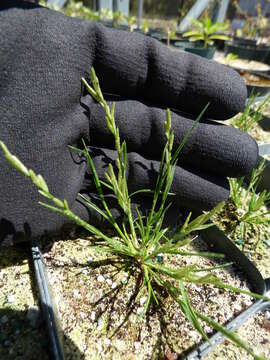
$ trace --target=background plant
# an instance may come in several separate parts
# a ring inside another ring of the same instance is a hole
[[[144,19],[143,21],[142,19],[142,23],[141,28],[144,34],[147,34],[149,31],[149,23],[148,21]]]
[[[263,112],[268,105],[270,100],[270,95],[268,96],[262,101],[257,106],[257,100],[256,102],[257,95],[252,93],[250,97],[249,97],[246,105],[243,112],[239,115],[238,115],[231,120],[231,125],[240,129],[244,131],[248,131],[252,129],[263,118]]]
[[[170,41],[172,38],[176,36],[176,34],[177,24],[173,22],[167,27],[167,45],[170,46]]]
[[[69,218],[98,238],[95,249],[100,252],[113,255],[125,261],[133,273],[137,273],[141,283],[141,287],[137,295],[137,299],[144,293],[147,297],[142,315],[147,311],[153,303],[159,304],[158,298],[161,289],[171,296],[180,307],[186,317],[205,339],[208,339],[201,323],[205,323],[216,330],[220,331],[235,343],[243,348],[256,359],[261,359],[234,333],[229,331],[218,323],[198,311],[191,305],[185,285],[189,283],[200,284],[210,284],[239,293],[247,294],[256,298],[267,298],[223,283],[212,271],[217,267],[201,268],[196,265],[188,265],[177,268],[161,263],[156,259],[159,254],[169,256],[174,255],[187,256],[222,257],[222,255],[209,252],[191,252],[185,250],[185,246],[193,241],[195,233],[212,225],[207,221],[223,207],[223,202],[209,212],[192,219],[190,213],[179,230],[171,236],[168,228],[163,228],[163,221],[169,205],[167,201],[174,175],[176,163],[180,152],[197,123],[196,121],[173,155],[172,151],[174,138],[171,126],[170,110],[167,111],[167,116],[164,126],[167,140],[162,154],[159,171],[154,192],[148,189],[129,194],[126,176],[127,147],[125,141],[121,141],[114,117],[115,105],[110,108],[104,98],[100,88],[98,80],[92,68],[91,73],[92,87],[83,79],[83,83],[90,94],[104,108],[107,127],[114,136],[116,150],[118,155],[115,163],[117,170],[109,163],[105,181],[101,181],[95,169],[94,163],[85,144],[83,149],[71,148],[75,151],[84,155],[91,169],[101,206],[94,203],[87,197],[80,195],[80,199],[86,206],[100,214],[114,229],[116,235],[110,236],[100,229],[84,221],[71,211],[66,200],[59,199],[50,193],[48,186],[42,176],[27,168],[18,158],[11,154],[3,142],[0,142],[1,147],[8,161],[33,182],[47,202],[39,202],[42,206]],[[133,214],[131,205],[133,197],[139,193],[148,193],[153,199],[151,208],[148,214],[142,214],[136,207],[136,215]],[[120,223],[115,220],[107,204],[103,193],[104,189],[109,190],[115,197],[123,214]]]
[[[203,42],[203,45],[206,49],[210,45],[214,45],[214,40],[229,40],[229,36],[219,33],[225,31],[229,28],[226,23],[218,22],[213,23],[210,18],[207,16],[201,20],[197,20],[193,19],[192,22],[192,29],[188,31],[183,34],[184,37],[188,37],[190,41],[194,42],[199,41]]]
[[[135,16],[127,15],[125,17],[124,15],[124,20],[127,22],[129,31],[132,32],[137,26],[137,18]]]
[[[248,185],[244,186],[245,180],[244,176],[238,179],[229,178],[230,188],[230,197],[229,201],[218,216],[218,222],[224,225],[231,238],[244,250],[252,252],[260,253],[263,251],[262,247],[270,235],[269,227],[270,223],[270,212],[267,208],[270,204],[270,192],[264,190],[258,194],[257,190],[261,175],[264,169],[265,165],[263,160],[258,167],[252,171],[252,173]]]
[[[233,61],[238,59],[238,55],[233,53],[228,53],[225,58],[225,60],[226,64],[230,64],[230,62],[234,62]]]
[[[256,7],[257,15],[258,16],[254,17],[249,16],[248,12],[243,10],[239,5],[237,0],[234,0],[233,3],[238,15],[245,19],[245,23],[242,29],[237,29],[236,34],[239,38],[243,36],[248,38],[252,38],[263,35],[263,33],[268,27],[268,20],[264,15],[261,8],[261,4],[257,2]]]

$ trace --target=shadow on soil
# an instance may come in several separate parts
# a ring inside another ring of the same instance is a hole
[[[17,310],[12,308],[12,304],[8,304],[8,300],[3,297],[0,306],[0,359],[11,360],[54,360],[50,348],[48,333],[41,313],[39,309],[35,307],[29,307],[24,303],[24,310]],[[4,270],[1,277],[2,270],[9,267],[13,267],[16,272],[16,266],[22,265],[23,263],[28,262],[29,268],[28,274],[32,292],[36,303],[39,303],[38,298],[38,294],[35,281],[35,276],[32,264],[29,244],[25,243],[9,247],[0,247],[0,292],[9,280],[4,275]],[[78,359],[84,359],[84,356],[72,341],[63,334],[59,334],[65,344],[64,348],[69,349],[69,354],[66,354],[65,359],[69,360]]]

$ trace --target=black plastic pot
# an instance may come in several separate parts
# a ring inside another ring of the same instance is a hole
[[[233,43],[236,45],[251,46],[255,47],[257,43],[257,40],[253,39],[246,38],[240,37],[238,37],[234,36],[233,39]]]
[[[216,48],[214,47],[209,47],[205,48],[200,46],[195,46],[197,47],[189,47],[185,48],[185,51],[195,54],[208,59],[213,59],[215,52]]]
[[[265,190],[270,191],[270,162],[269,160],[265,160],[265,168],[261,176],[259,184],[257,190],[261,192],[261,191]],[[261,157],[261,161],[262,160],[262,156],[266,155],[270,155],[270,143],[268,144],[263,144],[259,145],[259,153]]]
[[[165,34],[163,29],[161,28],[152,28],[148,31],[147,35],[156,39],[160,41],[164,38],[165,38]]]
[[[174,42],[173,46],[177,48],[179,48],[185,50],[185,48],[190,47],[195,45],[186,40],[179,40],[176,42]]]
[[[245,71],[247,70],[241,71],[239,68],[238,71],[245,79],[247,84],[248,96],[255,95],[259,97],[262,96],[266,96],[270,91],[270,75],[267,73],[265,73],[257,71],[251,71],[253,70]],[[251,79],[252,74],[256,76],[256,80]]]
[[[264,78],[270,79],[270,66],[264,63],[253,60],[243,59],[238,59],[235,61],[230,61],[227,63],[225,63],[225,65],[231,67],[242,75],[246,73],[253,74],[258,76],[262,75],[266,77]],[[246,63],[253,66],[251,67],[252,66],[247,67],[247,65],[245,68],[245,63]],[[242,65],[239,64],[238,60],[242,61]]]
[[[173,38],[171,39],[170,40],[170,45],[174,46],[175,44],[176,43],[182,40],[178,38]],[[162,39],[161,37],[161,42],[165,44],[169,43],[168,42],[168,38],[167,37],[163,37]]]
[[[270,90],[270,86],[261,86],[247,85],[248,95],[248,96],[252,96],[250,95],[255,94],[257,96],[264,96],[268,94]]]
[[[99,20],[98,22],[99,22],[103,25],[110,28],[113,28],[113,22],[110,20],[105,20],[107,21],[103,20]]]
[[[238,55],[239,58],[258,61],[263,62],[267,64],[270,64],[270,47],[262,46],[241,45],[234,43],[230,42],[226,42],[225,47],[225,54],[232,53]]]
[[[225,46],[225,42],[227,41],[224,40],[218,39],[214,41],[215,46],[217,50],[222,51],[224,51]]]
[[[240,250],[233,242],[229,240],[223,232],[215,226],[213,226],[200,232],[201,237],[207,245],[211,252],[221,253],[225,255],[227,261],[232,262],[245,276],[253,291],[259,294],[266,294],[270,287],[270,283],[269,278],[265,281],[256,267]],[[50,288],[46,274],[46,270],[42,260],[42,256],[38,247],[33,245],[32,253],[35,269],[36,280],[38,285],[40,299],[43,315],[46,321],[49,338],[50,339],[52,359],[59,360],[63,360],[63,351],[61,343],[61,330],[59,327],[57,311],[54,305],[53,293]],[[252,316],[258,312],[270,307],[270,303],[262,300],[258,300],[225,326],[231,330],[235,330]],[[190,360],[200,359],[212,350],[214,345],[221,343],[226,338],[219,332],[218,332],[210,338],[211,343],[205,342],[203,343],[183,358]],[[183,359],[182,353],[178,359]]]
[[[186,51],[200,56],[208,59],[212,59],[214,56],[216,48],[214,47],[209,47],[205,48],[199,43],[191,42],[183,40],[182,41],[178,41],[174,43],[174,47],[180,48]]]
[[[266,131],[270,131],[270,117],[264,116],[263,116],[261,120],[260,120],[258,124],[262,129]]]
[[[253,263],[237,248],[234,243],[229,240],[224,233],[215,226],[214,226],[201,232],[201,236],[211,250],[212,251],[225,254],[228,261],[232,261],[245,276],[253,291],[259,294],[264,295],[268,294],[270,289],[270,278],[264,279]],[[226,329],[235,331],[251,317],[260,312],[270,308],[270,301],[258,300],[254,302],[254,303],[226,325]],[[204,358],[209,352],[213,350],[213,347],[221,343],[225,340],[225,336],[221,332],[216,332],[210,339],[210,343],[205,341],[185,357],[186,360],[198,360]],[[184,358],[179,356],[179,360]]]
[[[153,32],[146,34],[149,36],[160,41],[162,41],[163,37],[164,39],[164,34],[165,33],[161,32],[156,31],[158,32]]]

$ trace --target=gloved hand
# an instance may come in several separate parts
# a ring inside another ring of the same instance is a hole
[[[68,17],[56,12],[23,1],[1,0],[0,9],[0,139],[5,142],[9,149],[30,168],[44,176],[52,193],[62,199],[66,198],[72,209],[86,220],[97,221],[94,213],[90,213],[76,199],[79,192],[87,192],[94,198],[95,188],[86,163],[69,150],[68,145],[79,147],[82,137],[87,142],[99,174],[102,178],[107,166],[114,158],[113,140],[106,128],[103,109],[87,94],[81,92],[81,77],[88,77],[91,66],[95,68],[103,92],[116,101],[116,122],[120,129],[120,137],[126,140],[128,151],[128,183],[131,190],[154,187],[159,159],[165,143],[164,126],[166,106],[175,110],[172,114],[172,123],[175,134],[175,147],[179,144],[195,119],[210,101],[205,118],[192,133],[180,156],[171,191],[177,194],[174,199],[177,204],[193,209],[209,209],[228,197],[229,193],[226,176],[240,176],[249,173],[257,162],[258,150],[255,141],[246,134],[235,129],[212,122],[206,118],[223,120],[231,117],[243,109],[247,94],[245,85],[238,74],[226,67],[191,54],[173,51],[155,40],[136,33],[130,33],[106,28],[99,24]],[[17,171],[11,167],[0,153],[0,240],[9,235],[27,234],[33,236],[59,229],[66,220],[37,205],[39,197],[34,186]],[[141,204],[145,204],[144,199],[140,199]]]

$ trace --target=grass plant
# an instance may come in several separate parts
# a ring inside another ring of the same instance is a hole
[[[252,93],[250,97],[249,97],[246,105],[243,112],[238,116],[234,117],[231,122],[231,125],[242,130],[247,132],[253,128],[263,118],[263,112],[265,108],[269,103],[270,99],[270,95],[265,98],[264,100],[259,103],[259,105],[256,105],[256,99],[257,95]]]
[[[127,15],[125,16],[124,17],[124,18],[127,23],[129,31],[132,32],[137,28],[137,18],[135,16]]]
[[[167,28],[167,46],[170,47],[170,41],[173,37],[177,36],[176,35],[177,24],[173,22],[171,22],[169,26]]]
[[[263,160],[258,167],[252,171],[252,173],[248,185],[244,186],[245,176],[238,179],[229,178],[230,188],[230,199],[229,201],[218,216],[219,220],[217,221],[225,225],[227,232],[229,232],[231,238],[244,250],[260,253],[262,246],[269,236],[270,212],[267,208],[270,204],[270,192],[264,190],[258,194],[257,190],[260,180],[260,178],[265,166],[265,162]]]
[[[222,209],[224,203],[220,204],[211,211],[192,219],[190,213],[179,230],[171,236],[168,228],[163,227],[164,217],[169,206],[167,202],[179,154],[203,113],[199,117],[174,153],[172,153],[174,136],[171,126],[171,118],[170,113],[168,109],[165,124],[166,143],[162,155],[154,192],[147,189],[129,194],[126,176],[127,147],[125,142],[120,139],[119,131],[114,119],[115,105],[110,108],[103,96],[94,69],[91,69],[91,86],[82,78],[83,84],[91,95],[105,109],[105,119],[108,128],[114,137],[117,154],[116,166],[117,172],[110,163],[105,181],[100,180],[91,157],[84,142],[84,149],[71,148],[75,151],[84,155],[91,169],[97,192],[102,206],[100,207],[90,201],[87,197],[80,195],[80,199],[90,209],[96,211],[113,227],[115,234],[110,236],[104,231],[81,219],[71,211],[66,200],[62,200],[51,194],[44,178],[25,166],[16,156],[12,155],[4,143],[0,142],[1,147],[7,160],[17,169],[31,180],[37,188],[39,192],[47,201],[39,203],[46,208],[67,217],[99,239],[99,243],[95,247],[96,251],[113,255],[130,265],[131,271],[137,270],[139,278],[140,288],[137,295],[137,300],[144,293],[147,298],[141,316],[143,316],[153,304],[158,305],[160,291],[172,297],[179,306],[187,319],[207,341],[208,337],[204,330],[204,324],[220,332],[237,345],[243,348],[256,359],[263,359],[263,357],[256,355],[250,347],[233,332],[229,331],[224,327],[209,317],[196,310],[191,303],[186,288],[186,284],[209,284],[238,293],[243,293],[256,298],[269,298],[236,288],[222,282],[213,272],[216,267],[201,268],[196,265],[187,265],[180,268],[174,268],[158,261],[158,255],[198,256],[222,258],[222,255],[209,252],[195,252],[185,251],[185,245],[190,244],[197,232],[210,226],[208,220]],[[152,206],[148,214],[142,214],[137,207],[135,217],[131,206],[133,197],[138,193],[152,195]],[[121,222],[116,222],[105,200],[104,189],[111,192],[115,197],[123,214]]]

